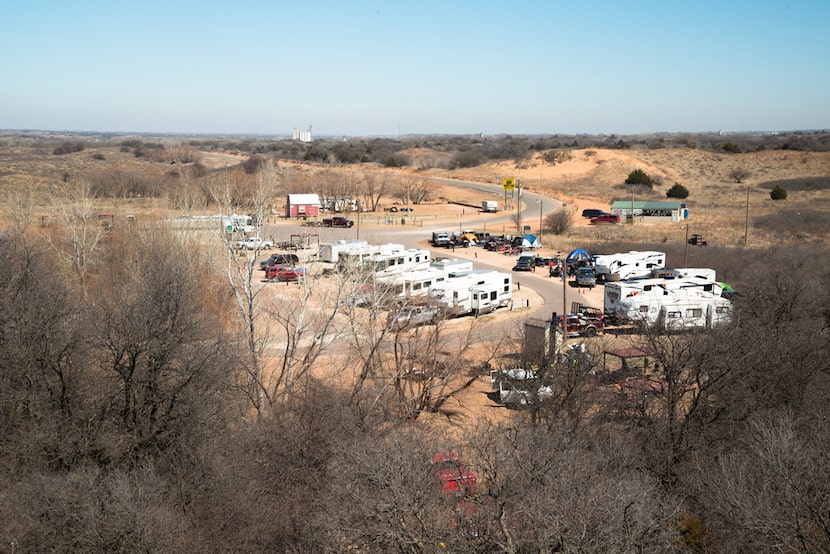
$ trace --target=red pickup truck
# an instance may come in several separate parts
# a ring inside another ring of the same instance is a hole
[[[620,219],[619,215],[606,213],[590,218],[590,222],[593,224],[602,223],[619,223]]]
[[[339,227],[350,228],[354,225],[353,221],[345,217],[341,216],[335,216],[330,218],[326,218],[322,220],[322,227]]]

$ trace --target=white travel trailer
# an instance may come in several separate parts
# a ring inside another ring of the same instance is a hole
[[[443,258],[441,259],[433,259],[430,264],[430,269],[439,269],[451,273],[469,272],[473,270],[473,263],[471,260],[453,259]]]
[[[629,306],[635,296],[649,297],[654,296],[667,296],[676,291],[682,291],[687,295],[713,294],[720,297],[722,290],[721,285],[714,281],[693,278],[661,279],[635,279],[604,284],[604,300],[603,311],[610,317],[617,319],[626,319]]]
[[[594,266],[596,274],[598,280],[607,281],[616,281],[641,277],[649,277],[653,269],[665,267],[666,253],[654,251],[629,251],[631,252],[606,255],[599,255],[594,257]]]
[[[508,305],[512,299],[512,275],[489,270],[478,270],[462,274],[431,286],[429,292],[430,303],[441,308],[449,315],[457,315],[486,313],[500,307]]]
[[[618,302],[617,309],[613,316],[618,319],[642,323],[649,326],[657,325],[670,329],[702,328],[728,322],[731,317],[731,303],[720,295],[702,291],[700,288],[688,287],[675,289],[653,289],[630,295]]]
[[[731,305],[729,301],[721,297],[708,295],[703,297],[677,298],[674,302],[661,304],[655,323],[659,326],[671,330],[679,330],[693,328],[710,328],[724,323],[728,323],[731,319]]]
[[[340,240],[322,244],[318,250],[318,259],[325,262],[333,263],[337,263],[341,254],[345,255],[354,254],[358,254],[369,251],[370,246],[366,240],[360,239],[354,239],[350,240]]]
[[[387,254],[376,254],[364,260],[364,266],[368,268],[377,275],[388,275],[399,274],[408,271],[416,271],[428,269],[430,265],[431,257],[429,250],[421,249],[409,249],[402,252],[394,252]]]
[[[450,278],[450,273],[441,269],[429,268],[424,270],[414,271],[406,271],[400,274],[394,275],[390,275],[378,277],[377,282],[392,291],[397,298],[416,298],[428,296],[430,287],[435,284],[443,282]]]
[[[342,267],[357,268],[362,266],[366,260],[376,256],[384,256],[401,253],[406,250],[403,244],[389,243],[378,245],[367,244],[363,247],[357,246],[350,250],[342,250],[338,252],[338,257],[337,264]]]

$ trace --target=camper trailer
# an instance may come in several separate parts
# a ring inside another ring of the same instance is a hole
[[[323,244],[318,248],[318,259],[325,262],[334,263],[338,263],[340,254],[359,254],[368,251],[370,246],[366,240],[358,239],[340,240]]]
[[[617,320],[637,322],[650,326],[657,325],[670,329],[683,329],[709,327],[730,321],[731,315],[731,303],[719,295],[693,287],[674,289],[655,289],[631,294],[616,303],[616,311],[610,316]]]
[[[707,296],[687,298],[679,298],[670,303],[660,305],[655,324],[668,330],[679,330],[693,328],[710,328],[731,321],[731,305],[729,301],[721,297],[707,295]]]
[[[429,290],[432,285],[440,283],[450,278],[450,273],[443,270],[430,267],[426,269],[417,271],[406,271],[402,273],[390,276],[382,276],[377,279],[378,283],[394,292],[395,296],[400,299],[410,299],[428,296]]]
[[[603,310],[608,317],[616,321],[622,321],[633,318],[628,316],[632,305],[638,306],[648,298],[670,296],[676,292],[686,296],[697,296],[705,294],[720,296],[722,291],[721,286],[713,281],[698,280],[693,278],[678,278],[676,279],[645,279],[621,281],[612,283],[607,283],[604,288],[604,301]]]
[[[394,252],[386,254],[382,253],[370,257],[364,261],[364,267],[368,268],[377,275],[389,275],[398,274],[408,271],[416,271],[428,269],[430,265],[430,251],[423,249],[409,249],[401,252]]]
[[[493,213],[498,212],[499,209],[497,201],[487,200],[482,201],[482,211],[484,212]]]
[[[606,255],[599,255],[594,257],[594,265],[597,279],[603,281],[616,281],[634,278],[650,277],[653,269],[665,267],[666,253],[654,251],[629,251],[631,252]]]
[[[352,249],[338,250],[337,263],[340,268],[350,268],[355,269],[364,266],[366,261],[373,257],[380,256],[387,256],[404,252],[405,248],[403,244],[390,243],[378,245],[367,245],[364,247],[356,246]]]
[[[457,315],[486,313],[509,304],[512,299],[512,278],[510,274],[487,270],[479,270],[461,274],[449,274],[454,276],[442,282],[432,285],[429,290],[430,303],[439,306],[450,315]]]

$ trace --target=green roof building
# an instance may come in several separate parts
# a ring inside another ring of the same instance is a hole
[[[619,216],[623,220],[630,218],[633,212],[636,221],[647,222],[676,222],[685,221],[689,216],[688,208],[684,202],[616,200],[611,203],[610,212]]]

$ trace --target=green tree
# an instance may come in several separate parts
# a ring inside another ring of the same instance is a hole
[[[666,196],[669,198],[686,199],[689,195],[689,191],[686,187],[681,184],[676,182],[666,193]]]
[[[770,196],[772,200],[785,200],[788,194],[786,189],[780,185],[776,185],[770,192]]]
[[[653,187],[655,181],[646,173],[640,169],[636,169],[630,173],[625,181],[625,184],[638,184],[645,185],[649,187]]]

